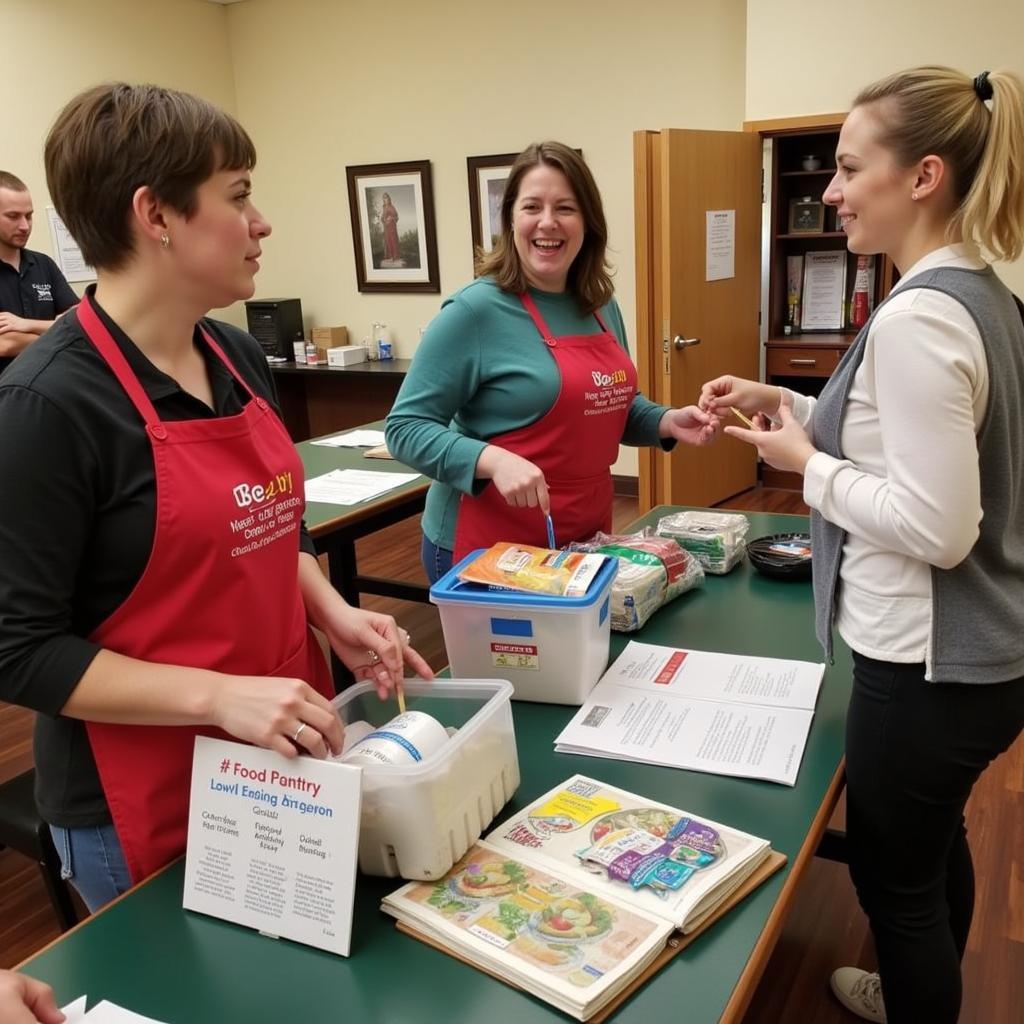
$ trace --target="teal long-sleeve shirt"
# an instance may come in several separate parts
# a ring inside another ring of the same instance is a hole
[[[490,278],[480,278],[449,297],[427,329],[386,422],[386,442],[394,457],[432,479],[421,524],[424,533],[434,544],[452,549],[460,495],[478,493],[487,482],[475,478],[476,463],[489,439],[537,421],[549,411],[558,397],[560,381],[557,365],[517,295],[502,292]],[[594,315],[582,315],[572,294],[529,291],[550,331],[556,336],[598,334],[601,329]],[[658,437],[658,424],[666,409],[638,394],[632,401],[621,443],[634,446],[662,444],[667,451],[675,443]],[[625,324],[614,298],[601,311],[603,320],[627,352]],[[580,445],[586,444],[585,426],[580,424]]]

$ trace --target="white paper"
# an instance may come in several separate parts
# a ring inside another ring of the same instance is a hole
[[[326,474],[306,480],[305,485],[306,500],[329,504],[352,505],[380,495],[418,478],[420,474],[412,473],[393,473],[348,469],[331,471]]]
[[[139,1014],[106,1000],[99,1002],[90,1010],[86,1012],[87,997],[83,995],[73,1002],[62,1008],[65,1018],[65,1024],[162,1024],[156,1019]]]
[[[96,280],[95,270],[86,263],[79,247],[57,213],[54,207],[48,206],[47,211],[52,244],[57,264],[66,279],[74,282]]]
[[[805,256],[801,319],[801,328],[805,330],[838,330],[843,328],[847,255],[845,248],[841,250],[807,252]]]
[[[795,783],[824,669],[824,664],[685,650],[633,642],[628,644],[557,739],[555,750],[665,765],[734,776],[759,778],[791,785]]]
[[[385,432],[380,430],[359,429],[329,437],[322,438],[309,442],[314,445],[333,447],[371,447],[385,443]]]
[[[193,765],[183,907],[347,956],[350,948],[361,802],[361,771],[358,767],[306,757],[291,761],[272,751],[200,736],[196,741]]]
[[[65,1014],[65,1024],[78,1024],[85,1017],[87,1002],[87,995],[83,995],[60,1009]]]
[[[735,210],[710,211],[706,212],[706,281],[727,279],[735,277]]]

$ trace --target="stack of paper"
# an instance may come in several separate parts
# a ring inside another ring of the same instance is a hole
[[[368,429],[357,429],[348,432],[314,440],[309,443],[315,445],[333,447],[371,447],[384,444],[385,438],[384,431]]]
[[[338,469],[305,481],[305,495],[307,501],[343,505],[352,505],[380,495],[418,478],[420,474],[412,473],[395,473],[348,469]]]
[[[610,667],[555,742],[556,751],[627,760],[795,784],[825,666],[820,663],[678,649],[631,641]]]

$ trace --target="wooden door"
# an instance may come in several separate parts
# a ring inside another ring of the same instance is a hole
[[[761,185],[761,139],[757,133],[680,130],[634,134],[637,279],[637,350],[641,387],[650,398],[676,407],[694,403],[704,381],[725,373],[759,379],[759,340]],[[640,452],[640,510],[655,504],[711,505],[756,485],[756,451],[750,446],[725,437],[702,450],[680,444],[670,455],[653,449]],[[706,281],[705,243],[708,211],[735,211],[734,276],[723,280]]]

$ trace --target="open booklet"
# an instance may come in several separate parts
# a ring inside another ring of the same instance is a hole
[[[786,862],[762,839],[576,774],[503,824],[478,843],[438,882],[412,882],[386,897],[381,907],[411,933],[512,984],[525,989],[582,1021],[608,1010],[684,946],[681,935],[694,936]]]
[[[631,641],[594,687],[583,705],[555,740],[555,751],[664,765],[725,775],[757,778],[789,785],[795,785],[825,667],[820,663],[683,649]]]

